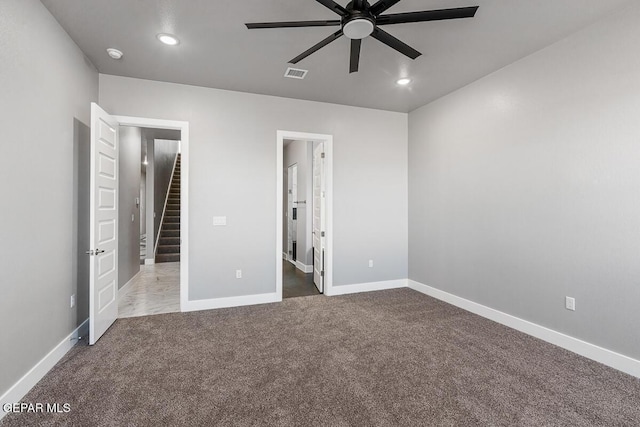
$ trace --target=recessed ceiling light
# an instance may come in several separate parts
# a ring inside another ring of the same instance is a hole
[[[402,78],[396,81],[398,82],[395,82],[399,85],[404,86],[408,85],[411,81],[411,79],[407,78]]]
[[[170,46],[174,46],[178,44],[179,44],[179,40],[174,36],[169,34],[162,33],[157,35],[158,40],[163,43]]]
[[[120,59],[123,57],[123,52],[117,49],[112,48],[108,48],[107,51],[108,55],[113,59],[119,60]]]

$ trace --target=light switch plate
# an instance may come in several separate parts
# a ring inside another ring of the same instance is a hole
[[[565,298],[565,306],[567,310],[575,311],[575,298],[566,296],[568,297]]]
[[[227,217],[225,216],[215,216],[217,217],[213,217],[213,226],[226,226],[227,224]]]

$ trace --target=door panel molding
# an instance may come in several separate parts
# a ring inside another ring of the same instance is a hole
[[[115,321],[118,315],[117,292],[118,265],[117,261],[118,247],[118,234],[117,227],[118,213],[117,198],[119,182],[118,169],[118,152],[119,148],[118,133],[119,125],[116,119],[105,111],[97,103],[91,103],[91,150],[90,181],[90,247],[86,249],[89,255],[90,278],[89,289],[89,344],[93,345]]]

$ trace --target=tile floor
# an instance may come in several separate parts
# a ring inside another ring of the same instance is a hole
[[[319,292],[313,282],[313,273],[306,274],[297,268],[289,261],[283,260],[283,298],[299,297],[302,296],[318,295]]]
[[[180,263],[160,263],[152,265],[141,265],[141,271],[125,292],[121,292],[119,296],[119,318],[135,317],[174,312],[180,312],[179,298],[180,294]],[[313,283],[313,274],[306,274],[297,269],[289,261],[283,261],[283,297],[287,298],[320,294]]]
[[[180,278],[180,263],[163,263],[152,265],[141,265],[141,271],[125,292],[119,295],[119,318],[144,316],[156,314],[176,312],[180,312]]]

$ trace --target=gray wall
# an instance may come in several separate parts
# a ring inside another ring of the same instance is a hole
[[[70,297],[84,287],[77,282],[82,276],[78,263],[79,252],[85,252],[77,226],[82,200],[75,192],[82,185],[76,181],[81,175],[78,165],[87,136],[86,127],[90,119],[90,102],[98,99],[98,74],[92,65],[39,1],[33,0],[1,0],[0,5],[0,27],[3,31],[0,46],[0,115],[2,119],[2,155],[0,159],[0,191],[4,207],[0,224],[0,269],[2,276],[0,307],[0,325],[4,325],[0,355],[0,396],[79,325],[85,318],[78,318],[78,310],[70,307]]]
[[[134,201],[140,197],[141,153],[142,129],[135,127],[121,126],[119,134],[120,139],[119,162],[119,189],[118,200],[119,204],[118,217],[118,287],[122,287],[140,271],[140,210]]]
[[[114,114],[190,121],[190,270],[190,299],[194,300],[275,292],[275,238],[276,205],[276,133],[278,129],[334,135],[334,285],[339,285],[407,278],[407,114],[266,96],[106,75],[100,75],[100,104]],[[227,227],[212,227],[212,216],[227,215]],[[243,279],[235,279],[235,269],[243,269]],[[367,259],[375,259],[375,268],[368,268]]]
[[[72,271],[72,281],[76,287],[76,313],[78,325],[89,317],[89,294],[90,266],[89,259],[85,251],[90,248],[90,174],[91,160],[90,127],[74,118],[74,145],[73,149],[74,157],[73,165],[74,171],[73,181],[74,185],[73,196],[74,201],[73,232],[75,236],[75,244],[72,248],[72,254],[75,254],[75,262]]]
[[[311,234],[312,223],[311,222],[312,204],[311,181],[312,165],[310,155],[312,154],[311,141],[293,141],[283,149],[283,181],[284,185],[283,198],[283,212],[287,212],[288,171],[288,167],[297,163],[297,188],[298,196],[296,200],[306,200],[307,204],[298,204],[297,221],[297,226],[296,230],[297,238],[296,260],[308,266],[313,265],[313,258]],[[283,250],[286,251],[288,242],[287,229],[287,217],[283,214]]]
[[[146,216],[147,212],[146,201],[146,192],[147,184],[146,180],[147,174],[147,166],[143,163],[146,159],[148,164],[147,151],[147,142],[143,139],[141,139],[141,156],[140,160],[141,166],[140,189],[140,198],[141,202],[140,207],[140,233],[141,235],[146,233]]]
[[[139,193],[140,195],[140,233],[141,235],[146,233],[146,168],[143,164],[142,170],[141,168],[140,183]]]
[[[635,358],[640,358],[639,312],[640,242],[640,62],[637,50],[640,43],[640,4],[636,3],[627,10],[607,18],[558,43],[409,114],[409,275],[411,279]],[[576,297],[576,312],[564,309],[565,296]]]
[[[157,236],[160,228],[164,206],[172,175],[173,168],[178,150],[178,141],[155,139],[153,146],[154,146],[154,211],[156,214],[154,221],[154,236]]]
[[[155,240],[154,224],[155,222],[154,217],[154,170],[154,142],[151,136],[147,136],[149,130],[145,129],[143,131],[143,144],[145,147],[147,155],[146,178],[145,204],[146,206],[146,250],[145,259],[149,261],[154,261],[155,259],[154,248]]]

